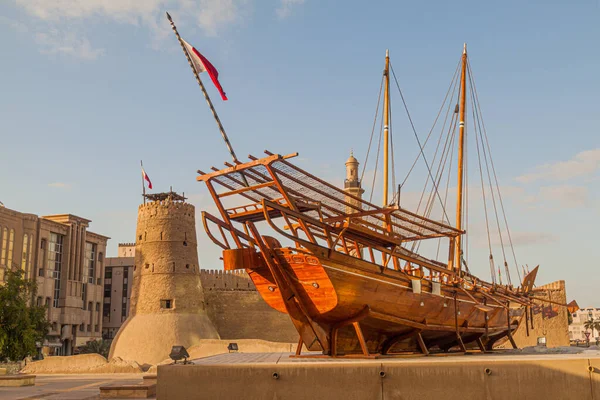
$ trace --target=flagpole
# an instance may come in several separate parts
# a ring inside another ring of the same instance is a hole
[[[145,205],[146,203],[146,197],[145,188],[144,175],[142,172],[142,179],[143,197],[143,201]],[[142,160],[140,160],[140,164],[143,172],[143,164]]]
[[[197,82],[201,89],[218,126],[223,139],[232,157],[234,164],[238,164],[239,162],[217,113],[201,79],[198,73],[194,67],[190,56],[186,49],[174,23],[168,11],[166,14],[168,19],[175,34],[186,57],[190,67],[192,70]],[[241,174],[244,184],[248,186],[245,176]]]

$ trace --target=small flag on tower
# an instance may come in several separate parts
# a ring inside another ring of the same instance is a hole
[[[216,68],[195,48],[186,41],[182,39],[182,41],[197,73],[207,72],[221,96],[224,101],[228,100],[224,91],[219,82],[218,78],[219,74]]]
[[[142,176],[145,181],[147,181],[149,190],[150,189],[152,189],[152,185],[151,181],[149,177],[142,166],[141,168],[142,170]]]

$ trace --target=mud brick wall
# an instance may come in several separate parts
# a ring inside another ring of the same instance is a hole
[[[529,324],[529,336],[527,332],[524,319],[514,334],[514,338],[519,348],[531,346],[536,346],[538,337],[545,337],[547,347],[569,346],[568,319],[567,308],[562,306],[541,301],[535,301],[536,306],[531,308],[533,316],[533,330]],[[564,304],[566,304],[566,294],[565,281],[561,280],[545,285],[534,288],[535,296],[541,298]],[[505,348],[511,348],[510,344],[506,342],[500,347]]]
[[[215,326],[222,339],[260,339],[269,341],[291,343],[297,342],[299,336],[288,315],[275,310],[266,304],[256,290],[249,276],[243,271],[201,270],[200,274],[204,293],[205,306],[209,317]]]

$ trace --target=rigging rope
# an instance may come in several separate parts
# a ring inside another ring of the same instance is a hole
[[[449,153],[453,156],[453,138],[456,132],[457,120],[458,116],[456,108],[452,114],[452,115],[446,136],[446,140],[436,173],[438,187],[439,186]],[[434,155],[433,164],[436,162],[438,152],[452,104],[452,102],[448,102],[446,113]],[[433,189],[429,194],[426,204],[425,211],[425,216],[429,218],[433,209],[434,201],[435,200]],[[454,98],[458,84],[458,76],[456,72],[450,85],[452,92],[450,99]],[[429,181],[427,178],[420,197],[416,213],[419,213],[423,198],[427,190]],[[413,242],[411,250],[416,252],[420,247],[420,242]],[[443,207],[445,207],[447,203],[447,194],[443,202]],[[450,177],[450,172],[449,172],[446,190],[447,193]],[[447,93],[441,108],[443,108],[446,101],[448,97]],[[452,160],[451,160],[449,171],[451,171]],[[450,137],[450,143],[447,142]],[[450,224],[449,220],[446,221]],[[439,244],[441,240],[437,242]],[[452,128],[452,133],[450,132]]]
[[[447,119],[447,114],[444,123],[442,127],[434,155],[433,159],[432,164],[436,163],[438,153],[443,135],[445,126]],[[419,214],[421,207],[421,205],[429,184],[429,179],[427,179],[424,184],[422,192],[420,196],[418,204],[415,213]],[[436,172],[436,178],[438,175],[440,166],[443,158],[448,146],[448,141],[450,137],[450,132],[446,135],[446,139],[442,153],[442,157],[440,157],[440,164]],[[427,211],[431,200],[434,199],[434,194],[433,189],[430,193],[426,203],[426,209]],[[448,130],[453,126],[452,121],[454,121],[454,113],[450,123]]]
[[[454,83],[454,89],[456,88],[456,78],[459,70],[460,64],[460,60],[457,65],[456,69],[450,84],[440,108],[432,126],[427,136],[423,146],[426,146],[431,135],[435,127],[443,109],[451,89]],[[420,157],[420,154],[418,154],[415,159],[401,185],[403,187],[414,168],[417,162]],[[444,126],[442,128],[442,132],[444,129],[446,119],[444,122]],[[454,94],[453,90],[452,97]],[[448,112],[446,116],[447,119]]]
[[[519,270],[516,256],[509,228],[501,194],[499,187],[497,176],[495,169],[494,163],[491,155],[491,151],[488,137],[483,119],[481,118],[482,125],[486,143],[490,157],[490,161],[497,191],[502,212],[512,253],[514,260],[515,264],[515,268],[517,272],[519,278],[520,284],[522,281],[521,274]],[[472,71],[470,67],[470,62],[468,61],[469,70],[471,77],[472,75],[471,82],[472,90],[475,96],[480,114],[481,113],[477,90],[475,84],[475,82]]]
[[[380,132],[378,141],[378,145],[376,159],[371,188],[371,194],[370,192],[369,202],[372,202],[372,198],[374,193],[376,179],[378,167],[378,163],[381,147],[382,138],[383,132],[383,119],[382,117],[380,124],[380,128],[379,132]]]
[[[366,169],[370,152],[371,147],[375,128],[378,117],[378,112],[381,100],[381,96],[384,80],[383,74],[382,77],[379,90],[378,99],[375,115],[368,147],[365,162],[363,166],[363,169],[360,180],[363,181],[363,179]]]
[[[439,188],[448,159],[448,155],[453,155],[453,142],[456,131],[456,121],[455,119],[456,113],[454,113],[448,128],[449,130],[444,145],[436,173],[436,183]],[[435,198],[432,191],[429,195],[426,204],[424,214],[425,217],[430,218],[435,202]],[[412,251],[415,251],[420,248],[421,241],[413,243]],[[443,207],[445,207],[447,203],[447,195],[443,202]],[[422,199],[427,187],[427,183],[420,198]],[[434,162],[437,155],[437,148],[436,150],[436,156],[434,156]],[[451,135],[450,129],[454,127]],[[448,177],[447,187],[449,183],[449,175]],[[420,202],[417,211],[420,209]],[[451,170],[450,166],[449,170]]]
[[[452,168],[454,151],[450,151],[450,156],[449,165],[446,183],[445,193],[444,200],[444,204],[446,204],[448,196],[449,190],[449,186]],[[454,147],[456,136],[456,123],[452,132],[450,147],[452,150]],[[442,238],[438,239],[438,244],[436,254],[436,260],[439,256],[439,252],[441,244],[441,239]]]
[[[483,204],[485,217],[487,238],[488,242],[488,246],[490,254],[489,257],[491,277],[494,284],[496,284],[496,277],[494,264],[492,251],[491,240],[489,229],[489,223],[487,209],[487,203],[485,193],[483,175],[483,170],[481,164],[481,157],[479,145],[479,140],[477,135],[475,135],[478,162],[480,179],[482,191]]]
[[[509,285],[512,284],[506,258],[504,247],[504,243],[500,226],[500,221],[498,217],[498,214],[493,186],[491,179],[489,164],[487,158],[487,152],[484,145],[484,140],[481,128],[481,123],[473,91],[471,91],[471,100],[473,104],[474,129],[476,137],[479,136],[482,144],[482,150],[490,191],[496,222],[504,264],[505,268],[506,278]],[[471,74],[469,72],[469,81],[472,88],[473,84]]]
[[[400,95],[410,123],[414,134],[418,144],[420,152],[427,167],[429,175],[433,182],[435,182],[433,178],[429,164],[425,156],[424,151],[415,128],[411,117],[405,100],[394,71],[392,64],[390,62],[390,68]],[[439,200],[442,207],[443,212],[447,219],[449,220],[444,206],[438,191],[437,185],[435,188],[435,192]]]

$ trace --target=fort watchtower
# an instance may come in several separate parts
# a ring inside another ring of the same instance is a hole
[[[219,338],[218,334],[205,312],[203,291],[200,279],[200,272],[197,253],[197,243],[194,206],[185,202],[185,197],[171,191],[166,193],[148,194],[144,197],[150,201],[139,206],[136,232],[134,273],[130,305],[130,315],[117,334],[111,347],[111,356],[136,361],[141,364],[147,363],[154,364],[167,359],[172,345],[182,345],[186,347],[197,344],[198,340]]]

